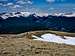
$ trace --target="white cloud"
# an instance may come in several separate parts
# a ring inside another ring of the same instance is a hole
[[[30,10],[28,8],[30,7],[27,7],[27,5],[30,6],[34,3],[30,0],[16,0],[15,3],[11,2],[4,3],[0,3],[0,6],[7,8],[9,8],[5,10],[12,12],[10,11],[18,11],[16,10],[20,11],[25,10],[23,11],[28,10]]]
[[[26,4],[26,2],[22,1],[18,1],[15,3],[22,4]]]
[[[0,3],[0,6],[8,7],[13,8],[20,8],[21,6],[22,5],[11,3],[4,4]]]
[[[17,0],[16,4],[15,4],[11,2],[5,4],[1,3],[0,2],[0,6],[9,7],[10,6],[14,6],[14,8],[18,7],[22,7],[19,5],[28,4],[32,4],[34,2],[27,0]],[[3,1],[4,1],[5,0],[3,0]]]
[[[45,0],[48,2],[55,2],[55,0]]]
[[[13,5],[13,3],[7,3],[7,6]]]
[[[32,4],[32,1],[26,0],[28,1],[20,0],[15,3],[22,4]]]
[[[8,3],[6,4],[0,3],[0,6],[10,6],[15,4],[12,3]]]
[[[32,4],[32,1],[27,1],[28,4]]]
[[[20,8],[22,6],[18,5],[14,5],[13,8]]]

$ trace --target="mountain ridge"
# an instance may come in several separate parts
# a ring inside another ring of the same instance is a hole
[[[42,13],[44,14],[39,14],[37,15],[33,13],[32,14],[27,12],[24,13],[24,11],[21,15],[19,12],[17,13],[14,15],[14,12],[13,14],[10,14],[15,16],[10,16],[9,18],[8,14],[9,15],[9,13],[7,14],[3,14],[0,16],[4,15],[8,16],[6,17],[2,16],[5,18],[0,17],[0,33],[19,33],[31,31],[42,30],[53,30],[62,31],[71,32],[75,32],[75,17],[70,17],[62,16],[58,15],[60,16],[46,14]]]
[[[0,13],[0,17],[4,19],[6,19],[10,17],[21,17],[19,16],[27,17],[31,15],[36,16],[34,17],[39,17],[37,16],[42,17],[52,16],[56,16],[60,17],[58,16],[67,17],[75,17],[75,13],[70,12],[68,13],[55,13],[51,14],[45,13],[36,13],[24,12],[12,12],[10,13]]]

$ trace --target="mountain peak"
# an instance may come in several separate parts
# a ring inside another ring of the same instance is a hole
[[[0,14],[0,17],[4,19],[6,19],[10,17],[21,17],[19,16],[27,17],[31,15],[35,16],[33,17],[39,17],[37,16],[41,17],[45,16],[46,17],[50,15],[55,16],[60,16],[71,17],[75,17],[75,13],[55,13],[51,14],[45,13],[37,13],[25,12],[13,12],[11,13],[4,13]]]

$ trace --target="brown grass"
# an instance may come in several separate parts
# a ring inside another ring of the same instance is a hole
[[[54,32],[49,31],[51,32],[47,31],[42,31],[38,32],[40,31],[37,31],[33,32],[29,32],[15,35],[13,34],[9,34],[5,35],[7,34],[1,35],[0,36],[4,38],[0,38],[0,56],[75,56],[75,46],[63,44],[51,43],[40,41],[36,41],[32,40],[31,34],[32,36],[34,34],[40,36],[41,34],[48,33],[53,33],[54,35]]]
[[[75,46],[72,46],[63,44],[51,43],[40,41],[34,41],[30,39],[26,38],[1,38],[0,41],[0,56],[75,56]]]

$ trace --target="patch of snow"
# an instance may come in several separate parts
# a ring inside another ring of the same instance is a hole
[[[65,15],[63,16],[70,17],[75,17],[75,13],[74,13],[70,15]]]
[[[43,34],[43,35],[41,35],[41,37],[38,37],[34,35],[32,37],[37,38],[32,40],[40,40],[40,41],[46,41],[46,42],[55,42],[55,43],[68,44],[68,45],[75,45],[75,37],[68,37],[68,36],[63,36],[64,38],[62,38],[62,36],[58,36],[54,34]],[[65,38],[65,39],[64,39]]]
[[[3,15],[1,16],[3,19],[7,19],[9,17],[4,15]]]
[[[28,17],[31,13],[27,12],[20,12],[22,16]]]
[[[60,16],[71,17],[75,17],[75,13],[71,13],[73,12],[69,13],[57,13],[51,14],[55,16]]]
[[[57,16],[63,16],[65,14],[63,13],[55,13],[52,15]]]
[[[36,13],[36,16],[44,17],[43,16],[47,17],[49,14],[47,13]]]

